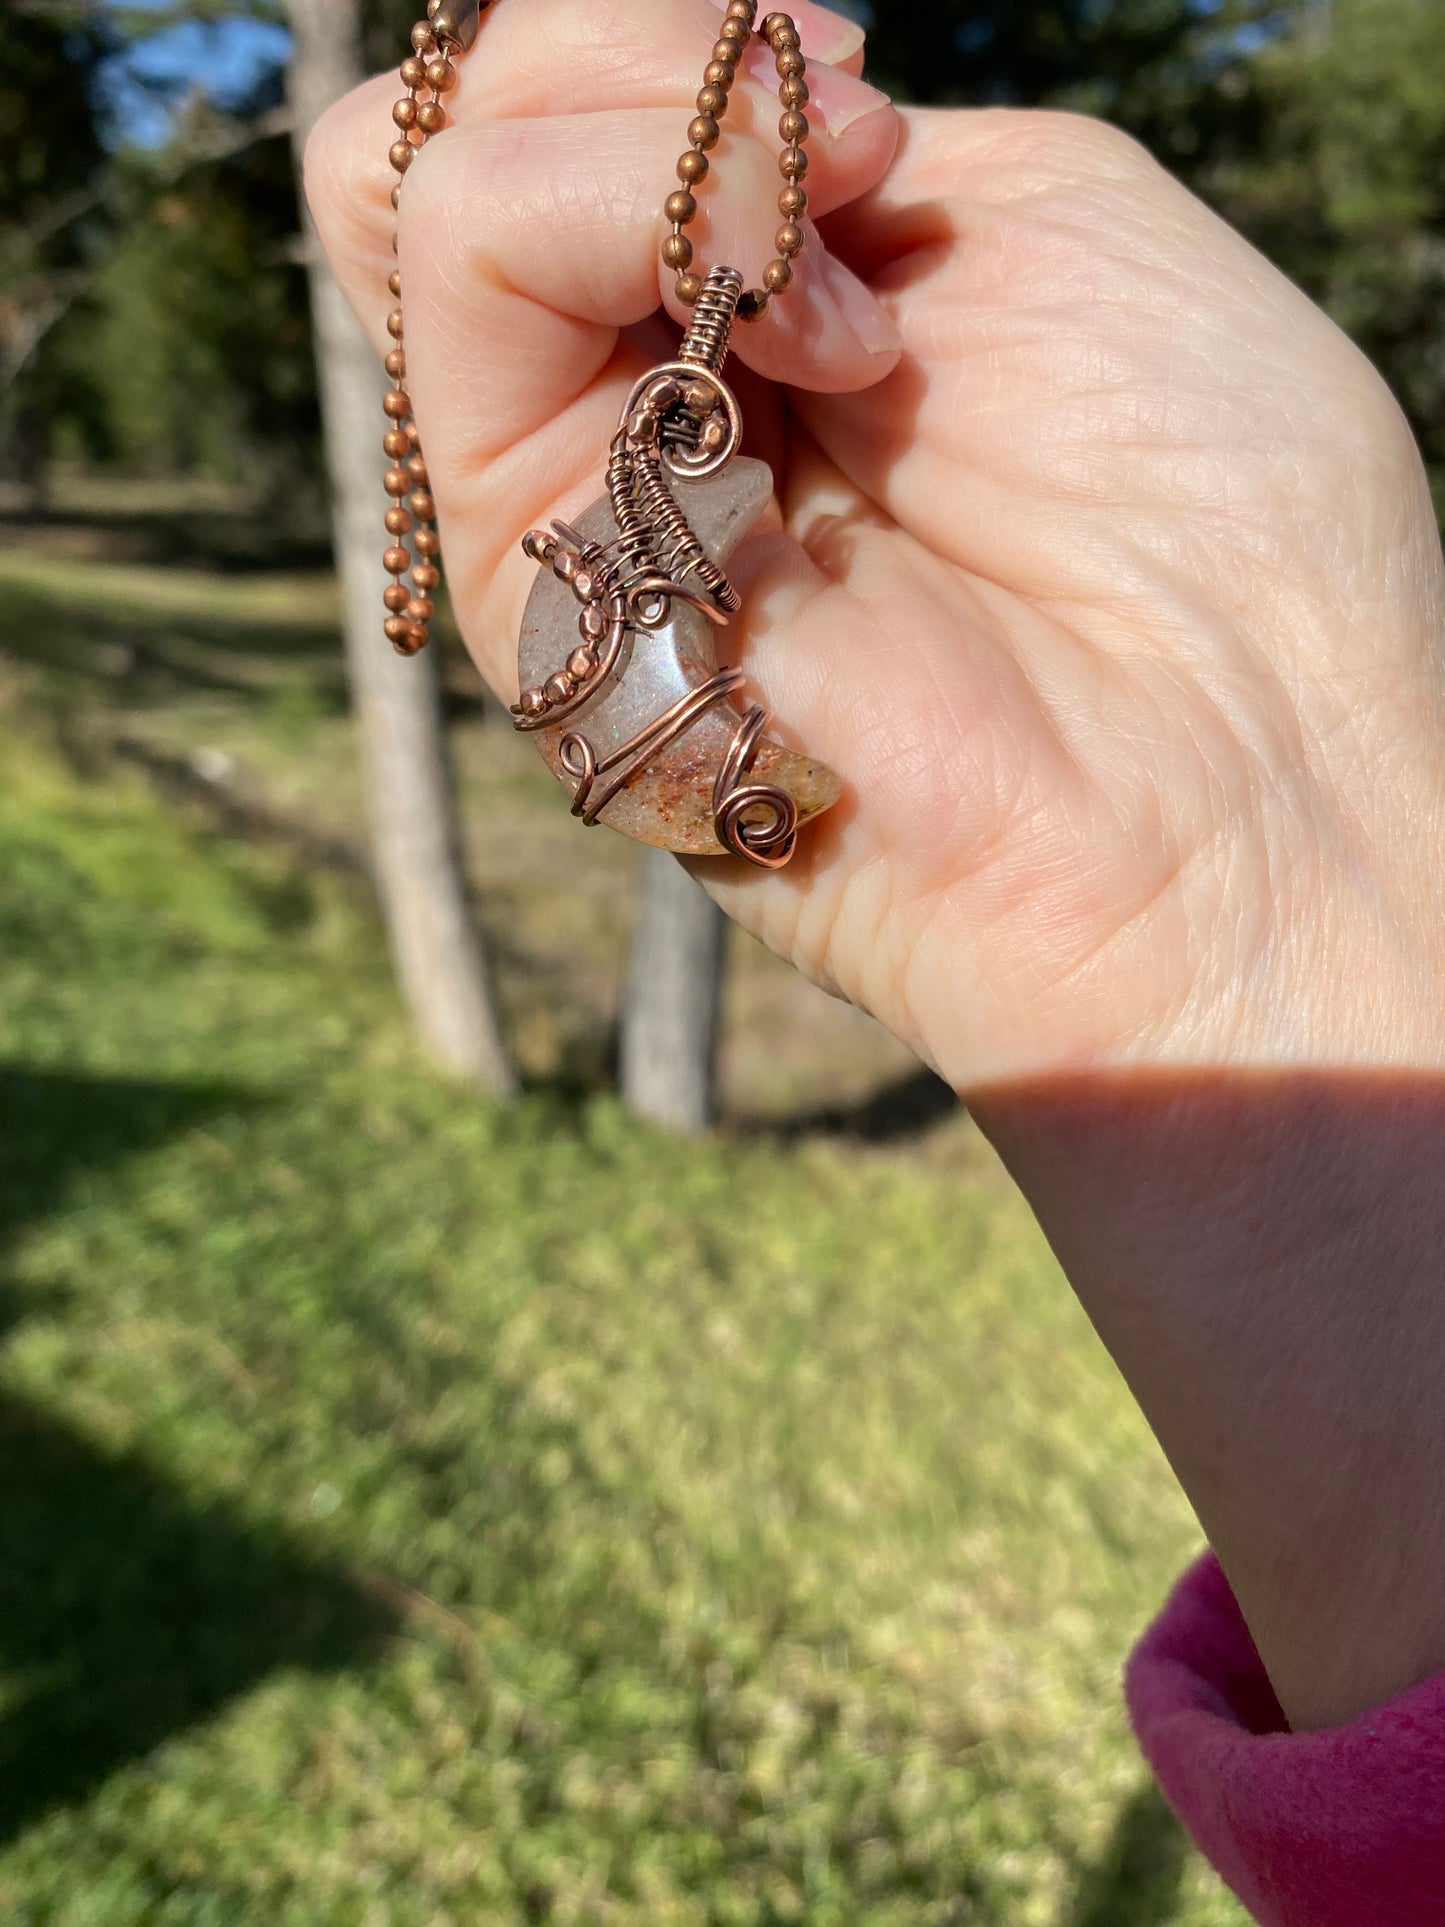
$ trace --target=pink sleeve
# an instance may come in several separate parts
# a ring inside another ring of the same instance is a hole
[[[1289,1731],[1222,1570],[1210,1553],[1187,1572],[1131,1659],[1125,1686],[1138,1739],[1166,1795],[1201,1849],[1263,1927],[1445,1927],[1445,1675],[1436,1676],[1345,1726],[1299,1736]]]

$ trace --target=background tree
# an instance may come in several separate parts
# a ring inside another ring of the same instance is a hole
[[[666,852],[647,848],[640,853],[638,895],[620,1028],[620,1078],[622,1098],[633,1113],[681,1134],[698,1133],[715,1123],[717,1107],[717,1064],[728,930],[725,916],[675,858]]]
[[[419,1032],[432,1051],[452,1069],[500,1094],[515,1086],[498,1032],[482,946],[465,879],[460,830],[442,719],[436,652],[400,661],[383,638],[380,561],[381,370],[316,245],[303,207],[313,327],[332,504],[335,558],[343,593],[345,642],[370,816],[378,886],[400,985]],[[291,0],[293,48],[289,69],[292,137],[298,160],[307,134],[326,107],[363,78],[361,14],[357,0]]]
[[[1201,170],[1200,189],[1333,315],[1386,374],[1423,449],[1440,509],[1445,507],[1445,85],[1445,7],[1440,0],[1335,0],[1331,8],[1300,7],[1290,31],[1259,50],[1249,62],[1249,84],[1258,105],[1251,142]]]
[[[110,160],[102,141],[98,74],[111,37],[102,24],[53,9],[43,14],[6,9],[0,17],[0,431],[11,471],[39,501],[54,440],[65,424],[81,425],[97,454],[98,395],[87,373],[83,339],[92,314],[77,306],[114,231],[102,194]]]

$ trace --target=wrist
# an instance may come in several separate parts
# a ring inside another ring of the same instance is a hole
[[[973,1109],[1021,1183],[1073,1284],[1149,1418],[1225,1566],[1289,1717],[1303,1727],[1347,1718],[1445,1664],[1445,1523],[1438,1504],[1438,1468],[1445,1449],[1445,1301],[1437,1253],[1445,1196],[1445,1079],[1394,1074],[1284,1072],[1267,1074],[1123,1073],[994,1088],[975,1097]]]

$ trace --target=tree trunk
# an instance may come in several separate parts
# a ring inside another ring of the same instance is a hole
[[[632,943],[621,1033],[621,1083],[624,1100],[631,1112],[677,1132],[695,1134],[709,1129],[716,1116],[716,1069],[727,927],[724,915],[674,858],[662,850],[646,849],[642,854],[638,913]]]
[[[458,814],[442,719],[435,647],[408,661],[396,656],[382,634],[383,546],[382,371],[320,252],[302,197],[301,201],[332,508],[335,559],[343,591],[345,642],[370,821],[377,886],[401,991],[416,1028],[431,1051],[452,1070],[500,1094],[511,1094],[515,1083],[498,1034],[483,951],[465,879]],[[289,0],[294,42],[288,82],[298,169],[306,135],[323,110],[362,79],[360,0]]]

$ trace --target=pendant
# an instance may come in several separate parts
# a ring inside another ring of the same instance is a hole
[[[553,773],[572,791],[572,812],[589,825],[602,822],[642,842],[692,856],[733,854],[764,868],[778,868],[792,857],[799,827],[837,801],[842,785],[831,769],[770,739],[767,711],[742,699],[743,672],[717,666],[714,636],[742,607],[724,564],[765,510],[773,491],[768,465],[739,455],[741,410],[720,374],[743,281],[733,268],[710,271],[676,360],[659,365],[633,386],[611,446],[604,494],[575,521],[527,534],[524,551],[541,565],[525,610],[519,645],[520,700],[513,710],[516,728],[532,734]]]

